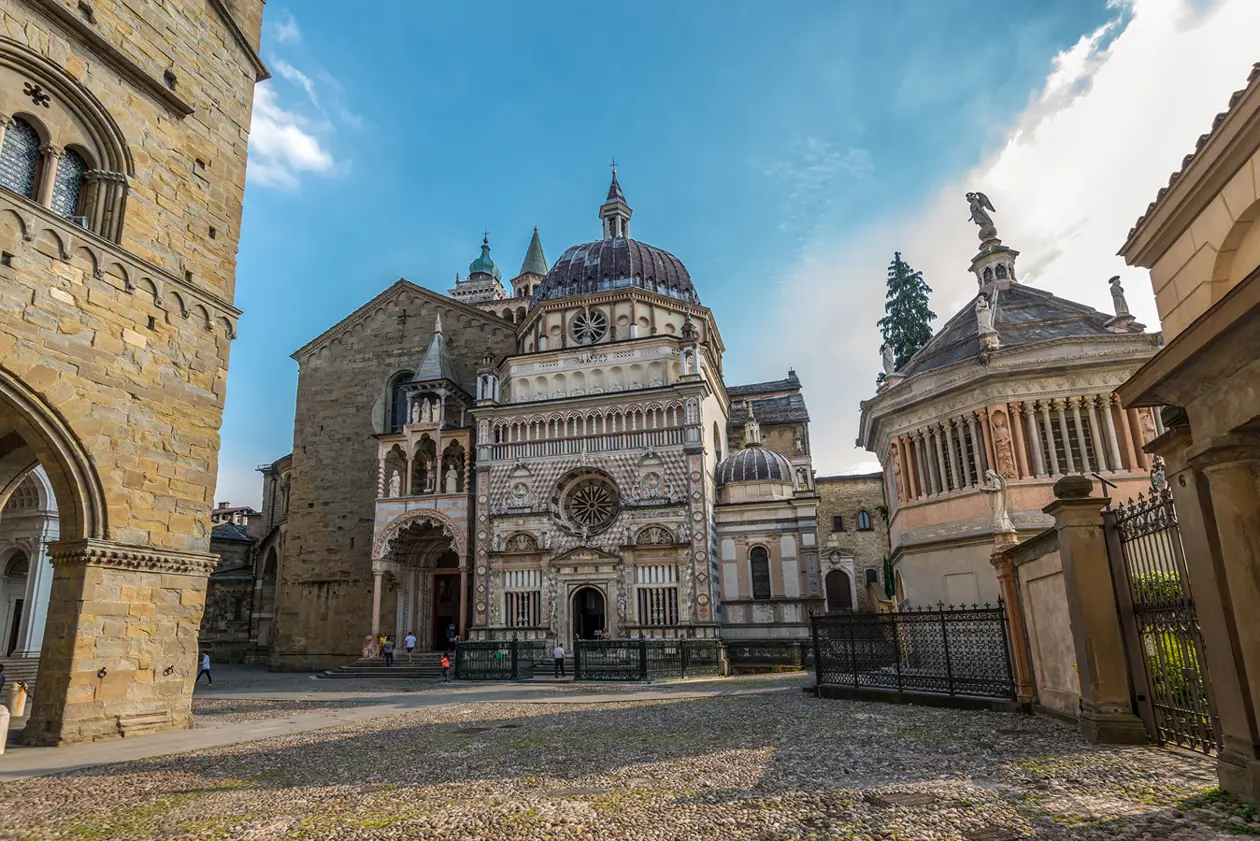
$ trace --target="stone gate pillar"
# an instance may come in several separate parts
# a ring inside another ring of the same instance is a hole
[[[1104,497],[1091,497],[1092,481],[1083,475],[1064,476],[1053,486],[1056,500],[1042,510],[1054,517],[1062,566],[1081,692],[1081,707],[1078,725],[1081,734],[1090,741],[1121,744],[1141,744],[1147,741],[1146,728],[1133,711],[1128,663],[1104,535],[1102,510],[1110,501]]]

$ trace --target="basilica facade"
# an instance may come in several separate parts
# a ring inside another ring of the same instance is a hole
[[[445,648],[451,638],[576,640],[593,636],[801,641],[808,636],[808,613],[828,609],[819,556],[818,517],[807,413],[798,378],[728,388],[723,377],[723,339],[688,270],[677,256],[629,237],[632,212],[615,174],[599,212],[600,238],[571,247],[548,266],[536,229],[519,273],[505,284],[487,242],[447,297],[402,280],[294,354],[300,368],[293,452],[288,468],[286,537],[268,612],[272,666],[301,670],[358,657],[369,635],[416,633],[422,648]]]

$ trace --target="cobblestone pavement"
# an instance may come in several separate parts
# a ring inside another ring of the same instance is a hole
[[[412,710],[364,722],[229,747],[0,785],[0,838],[58,839],[557,839],[714,840],[847,839],[1166,839],[1192,841],[1260,834],[1253,810],[1215,793],[1212,765],[1203,758],[1150,748],[1108,748],[1085,744],[1071,729],[1048,718],[823,700],[789,691],[630,703],[466,703]],[[266,702],[221,700],[199,709],[201,715],[266,715]]]

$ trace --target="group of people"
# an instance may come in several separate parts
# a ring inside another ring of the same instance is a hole
[[[395,643],[388,634],[380,633],[378,640],[379,649],[387,667],[392,667],[395,662]],[[413,663],[413,657],[417,642],[417,638],[413,631],[408,631],[404,638],[403,642],[409,664]],[[449,676],[450,660],[449,653],[443,653],[441,660],[442,676],[442,682],[449,682]],[[456,638],[452,637],[449,643],[449,650],[453,650]]]

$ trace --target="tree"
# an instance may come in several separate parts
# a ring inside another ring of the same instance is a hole
[[[902,258],[900,252],[896,252],[888,268],[886,314],[878,323],[883,339],[894,349],[895,367],[898,371],[933,337],[930,321],[936,317],[929,307],[928,295],[932,290],[924,281],[921,272],[913,270]]]

